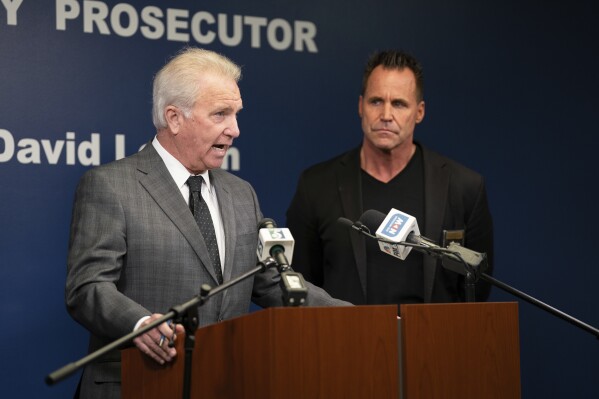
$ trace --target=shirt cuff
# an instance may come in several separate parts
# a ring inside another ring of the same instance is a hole
[[[133,332],[134,331],[136,331],[144,321],[150,318],[150,316],[144,316],[135,324]]]

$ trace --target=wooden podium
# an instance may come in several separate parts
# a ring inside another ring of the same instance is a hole
[[[517,303],[495,304],[464,304],[406,305],[401,307],[402,317],[400,328],[396,315],[396,305],[314,308],[271,308],[197,330],[192,369],[191,398],[254,398],[269,399],[342,398],[346,399],[383,398],[520,398],[520,390]],[[122,350],[122,399],[178,398],[182,398],[184,356],[183,338],[177,340],[178,358],[170,366],[161,367],[134,348]]]
[[[404,399],[427,399],[431,398],[456,399],[476,398],[493,399],[509,399],[521,397],[520,380],[520,355],[518,325],[518,306],[516,302],[508,303],[472,303],[450,304],[401,305],[401,373],[400,384]]]

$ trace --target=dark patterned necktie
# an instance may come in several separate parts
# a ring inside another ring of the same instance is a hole
[[[217,280],[219,284],[223,284],[223,278],[218,247],[215,232],[213,221],[208,207],[201,194],[201,187],[204,180],[202,176],[192,176],[186,181],[190,189],[189,206],[200,229],[207,247],[210,259],[213,265]]]

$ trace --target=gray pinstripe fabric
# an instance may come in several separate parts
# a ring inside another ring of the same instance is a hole
[[[216,285],[216,279],[203,238],[194,219],[162,160],[149,143],[141,152],[132,156],[88,171],[82,178],[76,192],[71,225],[65,296],[68,310],[73,317],[91,332],[90,352],[132,331],[136,322],[142,317],[156,312],[165,313],[174,305],[182,303],[198,294],[201,283]],[[262,216],[254,190],[248,183],[222,170],[211,170],[211,179],[217,192],[227,242],[225,258],[225,281],[249,270],[256,264],[257,225]],[[217,300],[210,300],[200,308],[200,326],[248,313],[251,299],[261,306],[282,306],[278,272],[271,269],[228,290]],[[83,375],[81,398],[118,398],[120,394],[120,355],[114,352],[100,362],[87,367]],[[349,305],[331,298],[319,288],[310,285],[309,305]]]

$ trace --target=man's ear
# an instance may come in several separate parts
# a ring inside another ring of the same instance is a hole
[[[362,95],[359,96],[358,111],[360,118],[362,118],[363,114],[363,102],[364,100]]]
[[[424,101],[420,101],[420,102],[417,106],[417,112],[416,123],[420,123],[424,118],[425,114],[425,103]]]
[[[169,129],[173,134],[178,134],[183,116],[179,108],[172,105],[170,105],[165,108],[164,113],[165,119]]]

